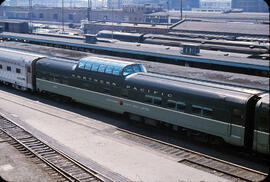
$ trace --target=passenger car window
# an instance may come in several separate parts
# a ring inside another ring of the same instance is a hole
[[[181,102],[177,102],[177,110],[183,112],[184,112],[184,111],[186,107],[185,103]]]
[[[209,108],[203,108],[203,116],[210,118],[214,117],[213,116],[213,109]]]
[[[21,73],[21,69],[16,68],[16,73]]]
[[[168,108],[172,109],[176,109],[176,102],[174,101],[168,100],[167,105]]]
[[[139,66],[138,65],[134,65],[132,66],[135,73],[136,72],[141,72],[141,70]]]
[[[152,104],[152,97],[147,95],[145,97],[145,102],[148,103]]]
[[[200,106],[192,105],[192,113],[197,115],[201,115],[202,108]]]
[[[113,75],[120,75],[120,72],[121,68],[119,67],[114,67],[113,71]]]
[[[90,70],[91,70],[92,63],[88,62],[87,64],[86,62],[85,69]]]
[[[97,71],[99,66],[99,64],[93,64],[91,70],[92,71]]]
[[[0,69],[2,69],[2,65],[0,65]]]
[[[133,70],[131,66],[126,66],[128,67],[124,68],[123,72],[123,76],[125,76],[129,75],[133,73]]]
[[[78,67],[79,68],[84,69],[85,65],[86,62],[84,61],[80,61]]]
[[[154,99],[153,97],[153,103],[156,105],[161,105],[161,98],[159,98],[155,97]]]
[[[156,97],[148,95],[146,95],[145,98],[145,102],[152,104],[159,105],[161,105],[162,101],[163,100],[159,97]]]
[[[11,71],[11,67],[9,66],[7,66],[7,71]]]
[[[106,71],[105,69],[105,73],[112,74],[113,67],[111,66],[107,66]]]
[[[147,72],[146,68],[141,64],[139,65],[140,67],[141,72]]]
[[[106,65],[100,65],[98,69],[98,72],[104,72],[106,68]]]

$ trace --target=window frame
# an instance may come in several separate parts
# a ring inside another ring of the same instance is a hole
[[[176,101],[172,100],[168,100],[167,102],[167,106],[166,107],[170,109],[176,110],[177,108],[177,106]],[[174,107],[169,107],[169,104],[174,104]]]
[[[130,65],[131,66],[127,66],[123,69],[122,74],[124,77],[129,75],[133,73],[134,73],[133,67]],[[131,72],[125,71],[127,70],[131,70]],[[126,74],[125,75],[125,73],[126,73]]]
[[[21,69],[17,68],[16,67],[16,72],[17,74],[21,74]]]
[[[149,95],[145,95],[145,102],[153,105],[160,106],[162,105],[162,98],[160,97],[153,96]],[[156,102],[157,100],[159,103],[158,105]],[[151,98],[151,103],[147,101],[150,101],[149,98],[150,100]]]
[[[107,67],[107,65],[101,64],[98,69],[97,72],[99,72],[104,73]]]
[[[191,113],[199,116],[202,116],[202,108],[204,107],[196,105],[192,105],[191,108]],[[200,111],[200,113],[196,112],[195,113],[193,109],[199,109]]]
[[[176,104],[176,110],[181,112],[185,112],[186,106],[187,105],[183,102],[177,101]],[[183,106],[184,108],[185,109],[180,109],[179,105],[180,106]]]
[[[109,65],[108,65],[105,70],[105,73],[108,74],[112,74],[114,67]]]
[[[214,117],[213,112],[214,114],[214,110],[212,109],[213,108],[203,107],[202,111],[203,117],[212,118]],[[206,114],[205,110],[206,111],[209,112],[210,113],[212,114]]]
[[[91,62],[87,62],[84,67],[85,70],[91,70],[93,64]]]
[[[119,76],[121,73],[121,67],[114,67],[112,73],[114,75]]]
[[[91,69],[91,71],[93,71],[97,72],[99,68],[100,64],[94,63],[93,62]]]

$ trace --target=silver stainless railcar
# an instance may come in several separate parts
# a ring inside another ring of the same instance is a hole
[[[43,56],[36,54],[25,53],[21,51],[16,51],[8,49],[0,48],[0,81],[4,83],[5,84],[9,84],[13,86],[14,88],[22,90],[34,90],[35,84],[34,74],[35,62],[45,56]]]

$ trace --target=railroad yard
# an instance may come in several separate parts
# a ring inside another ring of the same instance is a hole
[[[184,33],[176,39],[174,33],[164,35],[144,34],[144,42],[127,42],[116,38],[116,33],[114,39],[96,36],[95,42],[90,43],[86,41],[84,36],[78,36],[43,34],[28,34],[4,32],[0,34],[0,73],[5,66],[4,60],[21,60],[26,64],[24,68],[28,71],[27,62],[32,58],[31,67],[32,85],[26,87],[4,79],[8,73],[1,74],[0,93],[0,180],[7,181],[122,181],[164,182],[185,181],[213,181],[256,182],[263,181],[269,173],[269,64],[269,39],[254,36],[250,42],[248,36],[239,36],[232,40],[231,36],[220,36],[212,34]],[[183,53],[185,48],[192,50],[197,48],[197,44],[201,45],[198,54]],[[87,66],[92,61],[93,66],[99,64],[97,70],[88,74]],[[106,73],[110,65],[113,70],[122,66],[122,71]],[[192,98],[178,101],[178,95],[189,98],[192,91]],[[147,98],[152,98],[150,102],[140,98],[142,93]],[[157,79],[157,86],[147,78]],[[133,73],[124,70],[132,65]],[[99,70],[103,65],[107,65],[103,72]],[[258,121],[259,113],[265,118]],[[99,100],[107,106],[100,107]],[[140,85],[139,81],[145,81],[145,85]],[[233,122],[235,113],[239,117]],[[199,120],[196,127],[192,124]],[[139,67],[139,71],[135,71],[135,66]],[[232,111],[232,116],[225,116]],[[50,77],[54,70],[56,74]],[[21,80],[29,81],[27,77]],[[199,106],[204,101],[205,105]],[[58,72],[65,76],[59,76]],[[247,120],[242,123],[243,118]],[[97,84],[101,84],[102,89]]]

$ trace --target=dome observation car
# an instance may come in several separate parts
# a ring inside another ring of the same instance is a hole
[[[77,65],[77,69],[82,69],[90,71],[95,72],[103,73],[117,76],[121,76],[125,77],[133,73],[140,72],[147,72],[146,68],[141,64],[137,64],[133,62],[124,61],[120,61],[112,59],[104,58],[90,57],[81,58]]]

